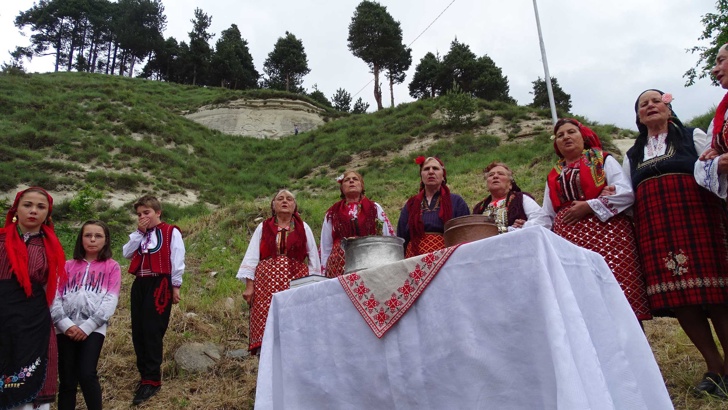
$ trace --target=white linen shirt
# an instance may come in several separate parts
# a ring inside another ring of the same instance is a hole
[[[717,157],[712,160],[704,161],[696,161],[694,169],[694,173],[697,183],[710,191],[722,199],[726,199],[728,192],[728,174],[718,174],[718,159],[721,157]],[[696,143],[696,149],[699,155],[709,147],[712,140],[713,126],[713,122],[711,121],[706,137],[706,141],[703,147],[699,150]],[[728,155],[728,152],[721,155]],[[725,116],[728,117],[728,111]]]
[[[172,232],[172,236],[170,244],[171,250],[171,267],[172,265],[171,280],[172,286],[177,288],[181,287],[183,281],[182,277],[185,269],[185,248],[181,233],[178,229],[174,228]],[[138,230],[136,230],[129,235],[129,241],[123,247],[122,251],[124,257],[131,260],[136,252],[139,248],[144,237],[144,233]],[[149,248],[154,248],[157,244],[157,235],[149,235],[150,241]]]
[[[600,221],[605,222],[612,217],[626,210],[631,207],[634,201],[634,195],[630,180],[624,173],[617,160],[610,155],[605,159],[604,166],[607,184],[615,187],[616,194],[587,200],[587,202]],[[524,225],[524,227],[538,225],[551,229],[556,213],[550,198],[550,192],[548,182],[545,187],[543,205],[540,211],[536,214],[534,218],[530,218]]]

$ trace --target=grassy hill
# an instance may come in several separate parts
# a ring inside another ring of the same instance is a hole
[[[126,268],[120,249],[134,225],[129,208],[115,209],[107,200],[112,193],[153,193],[163,197],[192,191],[200,202],[187,208],[165,204],[163,218],[179,225],[185,234],[188,268],[180,304],[174,307],[170,327],[165,340],[164,388],[145,408],[252,409],[257,366],[256,358],[236,359],[224,358],[210,374],[183,374],[174,366],[173,353],[182,343],[212,341],[229,350],[247,347],[247,308],[241,297],[243,286],[234,277],[258,219],[268,216],[270,197],[280,188],[287,187],[296,193],[302,215],[318,236],[325,211],[338,197],[338,186],[333,179],[348,167],[364,173],[367,195],[382,204],[395,224],[404,201],[418,190],[418,168],[412,161],[418,155],[436,155],[445,161],[451,191],[461,194],[471,206],[486,194],[481,169],[493,160],[504,161],[513,167],[518,185],[541,201],[545,176],[555,160],[552,145],[550,112],[478,100],[478,117],[468,126],[450,126],[443,119],[440,99],[420,101],[364,115],[346,115],[327,110],[325,125],[314,131],[278,140],[263,140],[225,135],[198,125],[180,115],[208,104],[218,104],[237,99],[306,98],[262,89],[245,92],[187,86],[111,76],[76,73],[61,73],[23,76],[0,75],[0,192],[11,192],[20,184],[41,185],[54,192],[71,192],[71,198],[57,205],[54,218],[66,251],[70,255],[78,222],[93,217],[110,221],[116,258]],[[646,329],[678,409],[719,408],[717,403],[693,399],[686,392],[702,373],[700,357],[673,320],[647,322]],[[129,408],[136,376],[130,333],[128,296],[132,275],[125,275],[120,303],[109,330],[99,366],[106,408]],[[611,139],[630,137],[634,132],[585,121],[597,131],[608,150],[617,151]]]

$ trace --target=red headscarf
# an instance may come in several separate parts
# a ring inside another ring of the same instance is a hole
[[[579,130],[584,140],[584,149],[595,149],[602,150],[602,145],[596,133],[592,130],[581,123],[577,120],[572,118],[563,118],[558,120],[554,127],[554,135],[564,124],[569,123],[576,126]],[[556,139],[554,139],[554,149],[557,155],[561,158],[563,157],[557,146]]]
[[[51,217],[53,204],[53,200],[50,194],[41,187],[32,187],[17,193],[12,206],[6,216],[4,228],[6,235],[5,245],[11,269],[27,296],[33,294],[28,269],[28,255],[26,245],[18,233],[18,223],[13,221],[17,211],[20,200],[26,192],[38,192],[45,195],[49,204],[48,215],[41,227],[45,252],[48,263],[48,277],[46,289],[47,304],[51,304],[55,296],[57,286],[64,284],[66,279],[65,264],[65,255],[62,247],[54,231]]]
[[[420,240],[424,237],[425,232],[421,212],[421,208],[425,193],[424,188],[424,183],[421,179],[419,192],[408,200],[406,205],[408,212],[408,224],[410,231],[410,240],[415,248],[419,245]],[[438,157],[427,157],[420,156],[415,159],[415,163],[419,165],[420,174],[425,163],[432,159],[436,160],[443,169],[443,181],[440,188],[440,207],[438,215],[444,224],[452,218],[452,203],[449,189],[447,186],[446,170],[443,162]]]

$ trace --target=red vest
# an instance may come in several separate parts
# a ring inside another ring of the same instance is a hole
[[[135,275],[142,267],[143,262],[144,267],[150,270],[154,273],[170,275],[172,270],[171,261],[171,245],[172,233],[174,229],[180,230],[178,227],[162,222],[157,225],[155,230],[152,234],[157,236],[157,244],[154,249],[149,249],[147,254],[141,252],[141,247],[136,251],[131,261],[128,272]]]

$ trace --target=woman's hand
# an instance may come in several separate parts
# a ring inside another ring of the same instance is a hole
[[[174,304],[178,304],[181,299],[180,290],[180,288],[178,287],[173,287],[172,298],[172,303]]]
[[[524,224],[526,221],[522,219],[516,219],[512,225],[511,226],[518,229],[522,228]]]
[[[249,304],[247,305],[252,305],[254,298],[254,281],[246,278],[246,287],[243,293],[243,296],[244,300]]]
[[[707,149],[700,155],[699,160],[704,161],[713,159],[719,156],[719,155],[718,151],[711,147]]]
[[[75,325],[69,328],[65,333],[65,335],[75,342],[79,342],[84,340],[87,338],[87,334],[77,326]]]
[[[575,201],[573,206],[564,212],[562,220],[565,224],[570,225],[574,224],[584,217],[594,212],[586,201]]]

